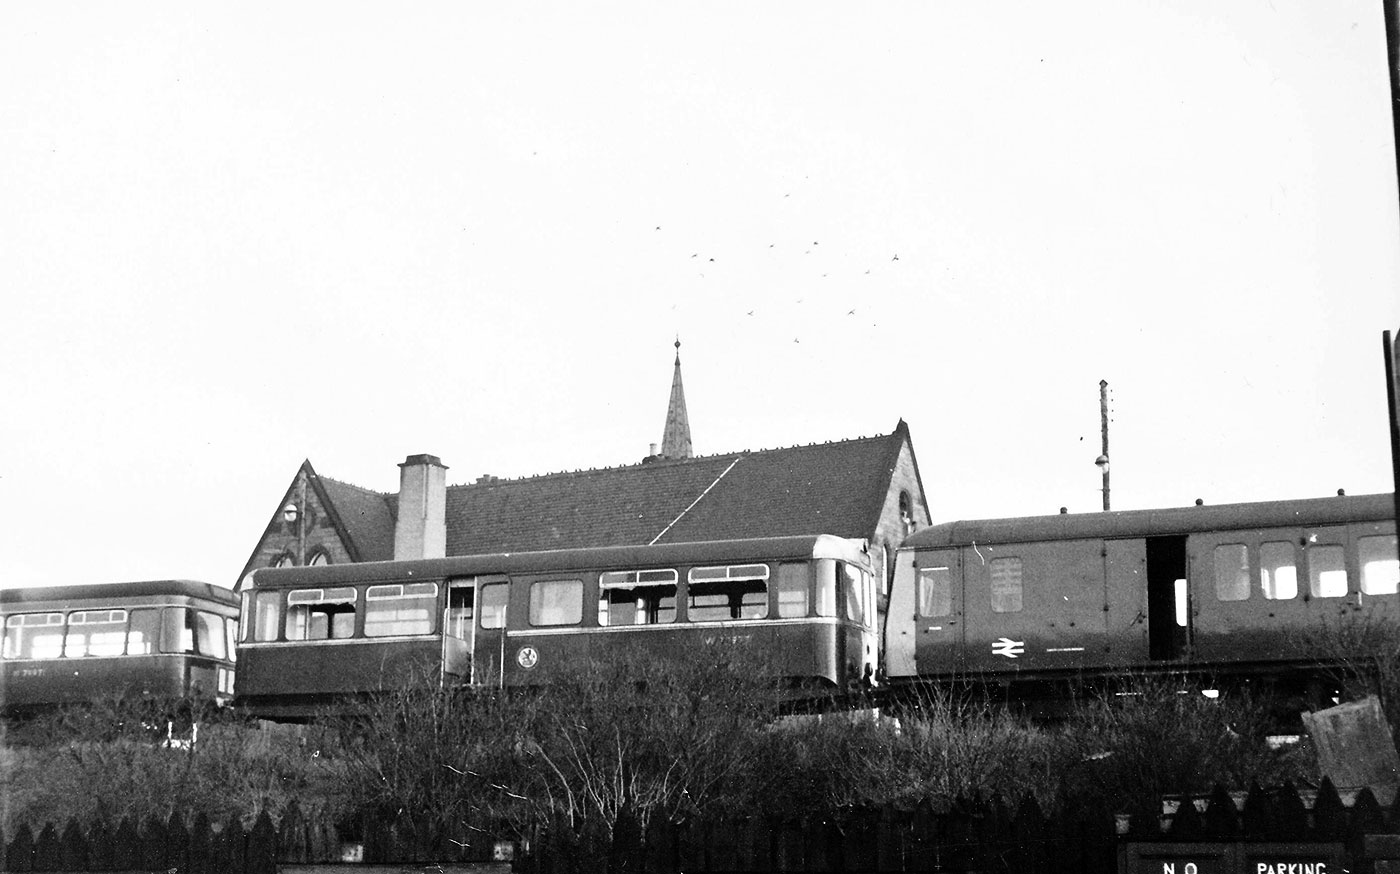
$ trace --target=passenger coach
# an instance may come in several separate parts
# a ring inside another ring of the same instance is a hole
[[[546,683],[551,672],[619,649],[676,657],[718,640],[746,641],[787,677],[803,685],[839,689],[872,679],[878,659],[873,578],[866,543],[825,535],[650,546],[629,546],[258,570],[244,591],[237,701],[259,717],[301,719],[342,698],[423,683],[508,687]]]
[[[1009,680],[1182,669],[1214,674],[1282,673],[1315,665],[1326,655],[1329,633],[1400,620],[1397,587],[1400,576],[1392,496],[1387,494],[1228,505],[968,521],[936,525],[910,536],[898,553],[887,622],[886,672],[893,679],[936,679],[972,675]]]
[[[0,628],[4,629],[0,657],[0,711],[16,713],[115,695],[177,697],[198,691],[221,703],[232,700],[234,636],[238,618],[238,599],[234,592],[199,582],[174,580],[0,590]]]

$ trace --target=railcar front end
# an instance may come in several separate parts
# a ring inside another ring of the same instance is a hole
[[[205,695],[217,703],[229,703],[234,691],[234,632],[238,619],[238,599],[231,591],[192,581],[143,582],[0,590],[0,627],[4,630],[0,651],[0,711],[16,714],[111,697],[179,697],[193,693]]]

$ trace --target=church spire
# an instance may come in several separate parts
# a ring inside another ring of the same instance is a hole
[[[683,389],[679,354],[680,342],[678,336],[675,342],[676,353],[672,384],[660,454],[662,458],[675,459],[689,458],[692,454],[692,445]]]

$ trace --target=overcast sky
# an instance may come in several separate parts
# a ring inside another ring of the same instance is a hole
[[[1391,491],[1381,332],[1400,327],[1400,234],[1381,2],[1289,0],[1047,3],[220,4],[3,3],[0,14],[0,586],[180,577],[232,585],[304,457],[324,476],[392,492],[405,455],[432,452],[449,465],[449,483],[636,463],[661,439],[677,334],[697,455],[883,434],[908,421],[934,520],[1099,509],[1099,380],[1110,382],[1114,509]]]

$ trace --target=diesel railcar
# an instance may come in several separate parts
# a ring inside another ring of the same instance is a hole
[[[18,714],[115,695],[175,698],[197,692],[223,704],[231,700],[234,689],[234,635],[238,619],[238,598],[232,591],[193,581],[167,580],[0,590],[0,712]]]
[[[303,720],[342,699],[422,683],[496,687],[529,686],[547,682],[551,672],[614,651],[677,657],[715,640],[744,641],[796,684],[840,690],[874,679],[878,656],[875,586],[866,542],[824,535],[662,545],[627,546],[258,570],[244,590],[236,701],[257,717]]]
[[[1262,674],[1297,677],[1326,658],[1329,635],[1400,620],[1396,528],[1391,494],[1166,509],[965,521],[936,525],[911,535],[898,551],[888,610],[883,668],[891,680],[937,680],[978,677],[1009,684],[1046,679],[1166,671],[1218,676]]]

